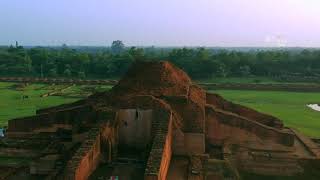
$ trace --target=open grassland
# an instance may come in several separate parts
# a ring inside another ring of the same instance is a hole
[[[281,81],[267,77],[259,76],[254,76],[252,77],[215,77],[204,79],[200,79],[196,80],[197,83],[210,84],[210,83],[219,84],[229,83],[234,84],[232,83],[239,84],[276,84],[299,85],[309,85],[318,84],[320,83],[313,82],[295,81]]]
[[[14,86],[17,84],[13,83],[6,83],[0,82],[0,126],[6,125],[8,120],[14,118],[27,116],[34,115],[37,109],[49,107],[71,102],[72,102],[78,99],[74,98],[66,98],[57,96],[53,96],[45,97],[41,98],[40,95],[53,91],[45,87],[49,85],[40,84],[36,84],[30,85],[18,90]],[[23,99],[22,96],[28,96],[28,98]],[[59,88],[58,86],[54,88]]]
[[[211,91],[221,95],[225,98],[234,102],[240,104],[250,107],[257,110],[277,117],[282,120],[286,126],[298,129],[299,130],[309,136],[320,138],[320,112],[312,110],[306,106],[306,104],[313,103],[320,103],[320,93],[306,93],[290,92],[268,91],[255,91],[233,90],[218,90],[216,91]]]
[[[13,118],[23,117],[28,116],[34,115],[37,109],[45,108],[62,104],[67,103],[73,102],[83,97],[90,95],[90,92],[97,91],[102,91],[110,89],[110,86],[91,86],[87,85],[73,86],[61,92],[59,92],[55,95],[44,97],[39,97],[42,95],[47,93],[56,91],[68,86],[64,85],[35,84],[28,85],[24,87],[16,87],[22,84],[0,82],[0,127],[7,125],[7,121]],[[23,99],[23,96],[28,96],[28,98]]]
[[[228,78],[220,77],[213,77],[215,78],[210,78],[206,79],[196,80],[200,83],[263,83],[261,84],[268,83],[280,83],[270,78],[266,77],[226,77]]]

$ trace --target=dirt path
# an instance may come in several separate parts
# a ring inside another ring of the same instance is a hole
[[[68,85],[68,86],[55,90],[48,93],[46,93],[39,96],[41,97],[46,97],[51,96],[64,91],[74,86],[75,85]]]

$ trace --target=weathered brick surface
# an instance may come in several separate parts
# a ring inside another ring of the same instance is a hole
[[[172,147],[172,116],[162,116],[163,119],[158,119],[157,123],[154,123],[156,133],[153,142],[152,148],[150,153],[145,171],[145,179],[152,179],[165,180],[170,163],[172,152],[171,145]]]
[[[251,135],[251,137],[255,136],[262,139],[267,140],[271,140],[277,143],[284,144],[282,145],[292,146],[294,142],[294,134],[288,132],[282,131],[278,129],[264,125],[233,113],[232,113],[217,109],[212,106],[207,106],[206,110],[207,114],[207,122],[208,128],[207,133],[207,137],[213,141],[228,141],[233,139],[239,141],[246,141]]]
[[[245,107],[241,105],[235,104],[222,98],[220,95],[216,94],[207,93],[206,96],[206,100],[207,104],[213,105],[217,108],[237,114],[244,117],[263,124],[269,126],[277,128],[281,128],[284,126],[283,125],[282,121],[272,116],[258,112],[252,109]]]
[[[100,127],[95,127],[90,130],[87,137],[80,147],[76,152],[71,159],[67,164],[65,175],[65,179],[72,180],[76,179],[77,180],[86,180],[99,164],[101,154],[100,147],[100,139],[101,141],[100,135],[100,131],[101,131]]]
[[[75,125],[80,124],[84,126],[89,125],[95,123],[96,117],[96,113],[91,106],[85,105],[77,106],[69,108],[48,113],[38,114],[34,116],[27,117],[10,120],[8,123],[8,128],[7,133],[9,137],[15,137],[31,135],[36,134],[40,132],[55,132],[59,128],[68,129],[72,129]]]

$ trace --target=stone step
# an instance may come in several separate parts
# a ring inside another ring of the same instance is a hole
[[[316,158],[320,158],[320,148],[318,144],[317,144],[308,137],[306,137],[306,136],[302,134],[298,131],[294,129],[291,130],[296,134],[297,138],[301,141],[307,150],[311,152],[315,157]]]
[[[262,163],[269,164],[280,163],[278,164],[285,163],[293,163],[297,164],[297,159],[281,158],[276,158],[272,156],[270,160],[268,157],[264,156],[255,156],[255,160],[254,158],[248,159],[248,162]]]
[[[144,163],[144,161],[142,160],[131,158],[117,158],[115,162],[123,162],[138,163]]]
[[[264,161],[246,161],[241,164],[241,168],[242,168],[247,171],[259,174],[272,175],[282,175],[289,176],[304,172],[303,171],[303,169],[297,162],[293,162],[287,161],[289,162],[276,161],[272,161],[268,162]]]

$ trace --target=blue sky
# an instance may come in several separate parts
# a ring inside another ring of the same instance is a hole
[[[151,45],[160,46],[291,46],[320,47],[320,0],[315,0],[0,0],[0,45],[13,44],[16,40],[25,45],[60,45],[64,43],[71,45],[110,45],[113,40],[122,40],[126,45],[147,46]]]

